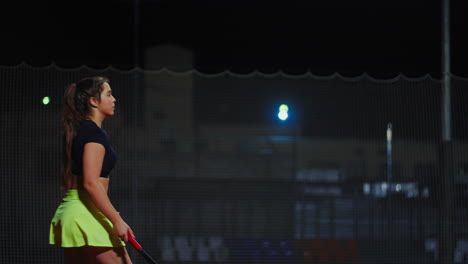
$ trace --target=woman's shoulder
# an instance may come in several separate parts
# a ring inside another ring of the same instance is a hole
[[[105,138],[106,137],[106,133],[98,126],[92,121],[90,120],[84,120],[80,125],[80,127],[77,134],[77,137],[85,137],[83,138],[89,137],[93,137],[100,136]]]
[[[102,130],[91,120],[83,120],[80,124],[78,132],[79,131],[97,131],[95,132]]]

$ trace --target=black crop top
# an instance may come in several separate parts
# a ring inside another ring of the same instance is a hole
[[[98,143],[103,145],[105,149],[105,154],[102,168],[100,176],[101,177],[107,178],[115,165],[117,159],[116,154],[114,150],[110,144],[109,138],[106,132],[101,128],[96,125],[92,120],[86,120],[81,123],[76,135],[73,140],[72,145],[71,155],[72,161],[72,173],[76,175],[82,176],[83,172],[83,153],[85,144],[92,142]]]

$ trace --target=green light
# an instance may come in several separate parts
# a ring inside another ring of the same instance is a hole
[[[280,113],[281,112],[286,112],[286,114],[289,110],[289,109],[288,105],[284,104],[281,104],[279,108]]]
[[[46,96],[44,97],[43,97],[42,101],[43,105],[48,105],[50,102],[50,97]]]

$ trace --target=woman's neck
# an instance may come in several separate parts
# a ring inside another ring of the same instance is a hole
[[[99,118],[95,116],[89,116],[88,119],[94,122],[98,127],[102,128],[102,126],[103,118]]]

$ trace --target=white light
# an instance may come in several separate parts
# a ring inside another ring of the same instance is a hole
[[[401,184],[396,184],[396,188],[395,188],[397,192],[401,191],[402,189],[402,188]]]
[[[392,125],[390,122],[387,127],[387,131],[386,135],[387,137],[387,141],[392,141]]]
[[[365,195],[369,195],[371,190],[371,187],[369,183],[364,183],[363,186],[363,191]]]
[[[286,112],[280,112],[279,111],[278,116],[279,119],[284,121],[285,120],[288,118],[288,113]]]

